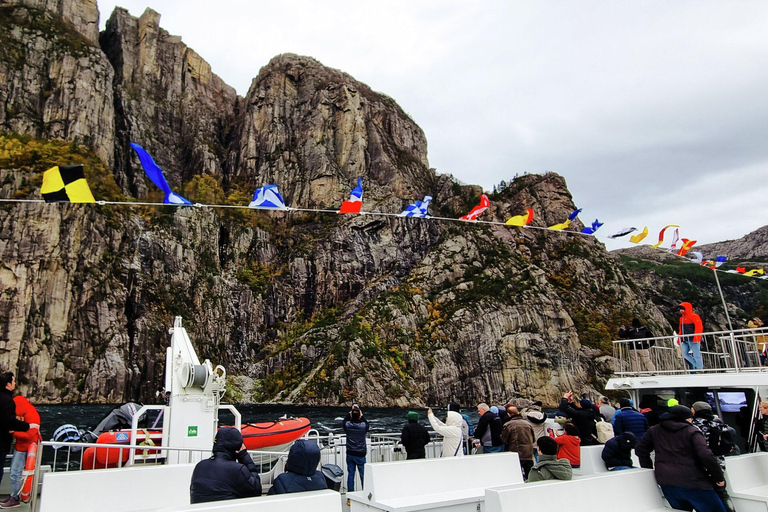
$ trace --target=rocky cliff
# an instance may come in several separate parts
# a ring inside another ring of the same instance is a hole
[[[0,367],[17,370],[21,391],[40,403],[151,400],[161,385],[168,326],[180,314],[201,356],[228,368],[230,400],[336,404],[356,401],[366,406],[445,404],[449,399],[502,401],[514,396],[535,397],[552,404],[564,389],[598,390],[611,371],[610,342],[619,326],[635,316],[660,329],[668,326],[668,304],[657,302],[640,275],[591,237],[518,228],[391,217],[285,213],[199,208],[18,204],[0,209]],[[149,9],[138,19],[117,8],[97,39],[85,11],[74,12],[69,3],[29,2],[0,5],[0,72],[11,78],[1,82],[0,193],[4,197],[38,197],[42,170],[58,163],[84,162],[97,199],[158,199],[128,148],[128,140],[141,143],[153,154],[174,187],[194,202],[246,204],[256,186],[276,182],[289,205],[336,209],[360,175],[364,179],[366,211],[397,212],[426,193],[434,196],[432,215],[458,218],[478,202],[480,189],[463,185],[429,168],[425,133],[392,100],[345,74],[307,57],[280,55],[262,68],[244,99],[237,97],[196,53],[159,27],[159,15]],[[562,176],[551,174],[522,176],[494,196],[484,218],[501,221],[530,207],[535,211],[533,226],[543,227],[562,221],[575,206]],[[43,77],[74,91],[90,91],[76,103],[70,94],[41,94]],[[46,112],[57,111],[55,124]]]

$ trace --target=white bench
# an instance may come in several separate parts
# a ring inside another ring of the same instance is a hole
[[[726,458],[726,479],[728,491],[734,501],[734,505],[740,512],[763,511],[768,510],[768,453],[755,453]]]
[[[127,468],[48,473],[44,475],[39,512],[79,512],[97,509],[101,512],[125,512],[148,507],[143,505],[148,499],[151,507],[157,508],[189,504],[191,476],[195,463],[144,467],[131,467]]]
[[[602,458],[602,452],[605,445],[595,445],[593,446],[585,446],[580,448],[580,467],[572,469],[574,477],[598,474],[609,472]],[[633,450],[632,457],[633,466],[640,467],[639,461]]]
[[[342,499],[340,493],[329,490],[315,491],[249,498],[203,503],[176,507],[144,509],[142,511],[171,512],[255,512],[287,512],[304,510],[314,512],[342,512]]]
[[[420,510],[449,509],[454,512],[464,510],[473,512],[482,509],[486,488],[507,484],[521,484],[523,480],[517,453],[488,454],[451,458],[428,459],[370,464],[365,467],[365,485],[362,491],[347,493],[351,512],[377,510],[385,510],[389,512],[406,512]]]
[[[552,480],[527,484],[490,488],[486,490],[485,505],[485,512],[518,512],[522,510],[534,510],[542,507],[548,510],[593,510],[596,505],[591,501],[587,509],[579,507],[574,497],[591,497],[614,493],[622,497],[612,505],[615,509],[624,512],[668,512],[652,471],[647,469],[632,469],[590,476],[568,481]]]

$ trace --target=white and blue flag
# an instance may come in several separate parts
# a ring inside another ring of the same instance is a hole
[[[417,217],[424,218],[428,216],[428,210],[429,204],[433,197],[426,195],[422,201],[416,201],[412,204],[407,207],[399,216],[406,217]]]
[[[271,184],[257,189],[254,193],[252,202],[249,205],[250,208],[265,209],[273,209],[285,210],[289,209],[285,206],[284,201],[279,192],[277,185]]]

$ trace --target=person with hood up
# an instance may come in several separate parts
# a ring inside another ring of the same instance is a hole
[[[347,489],[348,493],[354,491],[355,472],[359,469],[361,485],[364,485],[364,466],[366,462],[367,448],[366,436],[369,429],[369,422],[363,416],[363,414],[358,404],[353,404],[351,410],[342,421],[342,427],[346,435],[346,459],[348,475]]]
[[[419,416],[418,412],[410,410],[407,414],[408,423],[403,428],[401,434],[401,443],[405,449],[407,454],[407,460],[420,459],[426,458],[425,446],[430,442],[430,435],[427,429],[418,422]]]
[[[601,456],[609,471],[615,471],[633,468],[633,462],[631,457],[633,448],[637,445],[636,437],[631,432],[627,431],[612,438],[605,443]]]
[[[634,409],[630,400],[623,397],[620,401],[620,409],[614,416],[613,423],[614,435],[618,435],[627,431],[632,432],[638,441],[643,438],[649,427],[647,418],[642,414]]]
[[[462,449],[462,424],[464,420],[458,412],[448,410],[445,423],[436,418],[431,408],[428,408],[428,419],[434,431],[443,436],[442,453],[441,457],[452,457],[456,456],[463,457],[464,453]]]
[[[291,493],[327,489],[325,478],[317,468],[321,458],[320,450],[317,444],[308,440],[299,439],[291,446],[285,468],[286,471],[278,476],[269,491],[268,495]]]
[[[199,462],[193,471],[190,488],[190,500],[191,504],[232,499],[261,496],[262,490],[259,474],[259,469],[254,463],[243,442],[243,437],[238,429],[231,427],[223,427],[218,430],[212,450],[213,454],[210,458]]]
[[[717,488],[725,488],[724,474],[716,458],[712,453],[702,432],[691,424],[694,415],[688,407],[678,405],[671,408],[658,425],[651,427],[635,449],[642,468],[654,469],[656,480],[671,507],[682,510],[695,510],[699,512],[725,512],[725,508],[713,485]],[[650,453],[655,451],[655,468]]]
[[[454,411],[460,414],[464,420],[464,424],[462,425],[463,447],[463,451],[466,456],[469,446],[469,440],[474,434],[474,429],[473,425],[469,416],[461,412],[461,405],[457,402],[453,401],[448,404],[448,411]]]
[[[581,441],[581,446],[587,446],[599,444],[597,440],[596,419],[597,414],[591,401],[587,399],[578,400],[574,400],[573,391],[569,391],[563,395],[558,409],[571,418],[571,422],[577,427]]]
[[[13,398],[16,405],[16,412],[17,418],[29,423],[31,428],[26,432],[14,432],[15,444],[11,461],[10,471],[11,487],[11,493],[9,497],[0,503],[0,508],[15,508],[20,505],[20,495],[24,481],[24,472],[28,450],[33,443],[37,443],[40,439],[39,427],[40,423],[40,416],[35,407],[31,404],[27,398],[19,395]]]
[[[531,469],[527,478],[527,482],[533,482],[547,480],[572,480],[572,467],[567,459],[558,459],[556,455],[558,447],[557,443],[550,437],[542,437],[537,440],[536,444],[536,448],[539,455],[539,460]]]
[[[495,453],[502,452],[504,448],[504,444],[501,438],[502,424],[498,415],[493,413],[490,407],[485,403],[481,403],[477,405],[477,410],[480,417],[475,432],[475,438],[479,441],[482,446],[482,453]]]
[[[680,336],[678,343],[680,343],[683,357],[687,365],[690,370],[703,369],[703,363],[700,346],[703,330],[703,324],[699,315],[693,312],[692,304],[683,301],[678,307],[680,314],[679,328],[678,332]]]

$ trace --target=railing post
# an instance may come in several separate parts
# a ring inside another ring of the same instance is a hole
[[[739,356],[736,350],[736,343],[734,334],[732,330],[729,334],[730,343],[733,356],[734,368],[737,373],[740,372]]]

